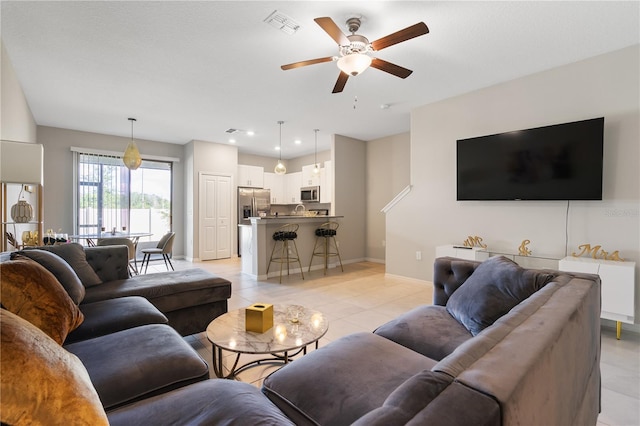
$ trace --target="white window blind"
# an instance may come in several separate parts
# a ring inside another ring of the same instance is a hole
[[[172,163],[168,161],[160,161],[144,160],[137,170],[131,171],[125,167],[120,156],[108,153],[86,152],[74,151],[75,174],[74,172],[75,188],[74,202],[76,214],[74,227],[77,235],[96,234],[102,230],[111,231],[149,232],[154,234],[149,238],[157,240],[164,233],[171,230],[172,172]]]

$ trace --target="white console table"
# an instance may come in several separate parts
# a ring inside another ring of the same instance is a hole
[[[634,324],[635,320],[635,262],[606,260],[589,258],[568,256],[560,260],[558,269],[562,271],[598,274],[601,279],[601,293],[602,297],[601,312],[601,318],[612,320],[616,321],[617,336],[620,340],[622,323]]]
[[[547,256],[541,256],[533,255],[525,256],[517,254],[495,251],[480,247],[466,247],[459,245],[445,245],[436,247],[436,257],[450,256],[467,260],[482,261],[494,256],[504,256],[512,260],[521,266],[526,268],[545,269],[558,269],[558,264],[559,258],[555,258]]]

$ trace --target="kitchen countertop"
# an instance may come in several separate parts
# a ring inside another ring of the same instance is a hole
[[[339,216],[317,215],[313,216],[309,215],[310,216],[304,215],[280,215],[276,216],[271,214],[270,216],[260,217],[250,217],[252,224],[254,220],[259,221],[285,220],[298,219],[306,220],[313,219],[320,219],[318,220],[327,219],[333,219],[342,218],[345,216]]]

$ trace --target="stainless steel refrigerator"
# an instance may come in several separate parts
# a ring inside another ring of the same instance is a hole
[[[271,207],[270,200],[270,189],[259,189],[239,187],[237,199],[238,201],[238,224],[250,224],[249,217],[258,217],[262,213],[269,215]],[[238,232],[238,255],[241,256],[241,246]]]

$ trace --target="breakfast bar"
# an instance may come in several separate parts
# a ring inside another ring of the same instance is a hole
[[[330,221],[335,221],[339,223],[342,216],[320,216],[300,215],[281,216],[251,217],[250,224],[238,224],[240,235],[242,272],[260,280],[279,275],[279,270],[270,270],[267,277],[267,268],[270,254],[275,243],[272,237],[273,233],[283,224],[294,223],[299,225],[296,242],[304,271],[308,269],[312,254],[315,241],[315,230],[321,224]],[[291,273],[300,273],[299,266],[291,263]],[[311,270],[324,268],[324,264],[318,263],[312,266]],[[336,266],[332,264],[330,267]]]

